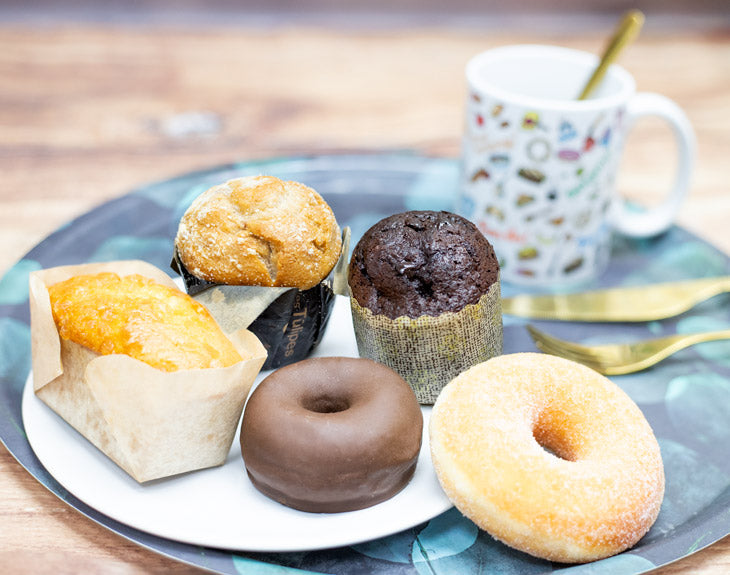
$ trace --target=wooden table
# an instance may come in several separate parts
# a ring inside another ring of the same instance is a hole
[[[458,155],[464,93],[462,66],[472,54],[496,45],[521,42],[562,44],[599,52],[604,33],[579,34],[570,29],[550,33],[428,28],[345,29],[338,32],[318,27],[154,29],[89,25],[36,27],[19,25],[0,27],[0,271],[4,272],[46,235],[71,218],[134,187],[184,172],[231,161],[291,154],[409,148],[434,155]],[[684,107],[698,134],[699,154],[692,192],[682,212],[680,224],[730,253],[728,170],[730,154],[730,31],[695,29],[681,33],[648,28],[621,61],[636,77],[640,90],[662,92]],[[57,573],[178,573],[198,571],[134,545],[75,512],[38,483],[0,446],[0,572]],[[664,125],[647,120],[632,136],[619,185],[628,196],[648,204],[657,201],[669,181],[674,150]],[[688,572],[706,575],[730,572],[730,537],[657,572],[663,574]]]

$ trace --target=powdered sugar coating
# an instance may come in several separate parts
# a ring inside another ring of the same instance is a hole
[[[232,285],[252,285],[309,288],[320,282],[333,267],[340,255],[341,247],[340,231],[331,209],[315,190],[297,182],[283,181],[270,175],[231,179],[223,184],[211,188],[196,198],[181,219],[175,241],[181,260],[191,274],[211,282]]]
[[[500,541],[535,556],[562,562],[586,562],[613,555],[631,547],[647,532],[658,516],[664,491],[664,473],[659,446],[646,419],[633,401],[610,380],[582,365],[552,356],[534,353],[521,353],[497,357],[470,369],[458,376],[443,389],[434,407],[430,423],[430,442],[434,467],[445,492],[460,511]]]

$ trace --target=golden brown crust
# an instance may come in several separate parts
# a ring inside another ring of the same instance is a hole
[[[241,361],[241,356],[219,327],[206,308],[185,294],[137,274],[122,276],[109,272],[75,276],[48,287],[54,318],[60,337],[73,341],[103,355],[115,353],[128,355],[163,371],[223,367],[227,367]]]
[[[311,288],[322,280],[335,265],[341,250],[341,235],[332,210],[316,191],[302,184],[269,176],[258,176],[234,179],[209,189],[196,199],[181,219],[175,242],[181,260],[191,274],[211,282],[232,285],[251,285]]]
[[[434,406],[430,421],[430,443],[434,468],[445,492],[459,510],[502,542],[538,557],[561,562],[585,562],[607,557],[633,546],[656,521],[664,493],[664,474],[658,442],[640,410],[617,385],[585,366],[546,354],[518,353],[493,358],[462,373],[445,387]]]

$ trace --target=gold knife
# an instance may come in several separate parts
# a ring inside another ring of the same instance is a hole
[[[722,293],[730,292],[730,275],[711,278],[706,278],[633,287],[624,287],[574,293],[549,295],[520,295],[502,300],[502,309],[504,314],[536,319],[596,322],[640,322],[664,319],[675,316],[688,310],[703,301]]]

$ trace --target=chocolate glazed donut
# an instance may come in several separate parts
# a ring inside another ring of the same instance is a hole
[[[412,390],[398,374],[386,366],[367,359],[336,357],[306,359],[277,370],[262,381],[252,394],[245,408],[240,437],[243,458],[249,477],[256,488],[269,497],[292,508],[312,512],[338,512],[362,509],[389,499],[405,487],[414,473],[421,445],[423,422],[421,410]]]

